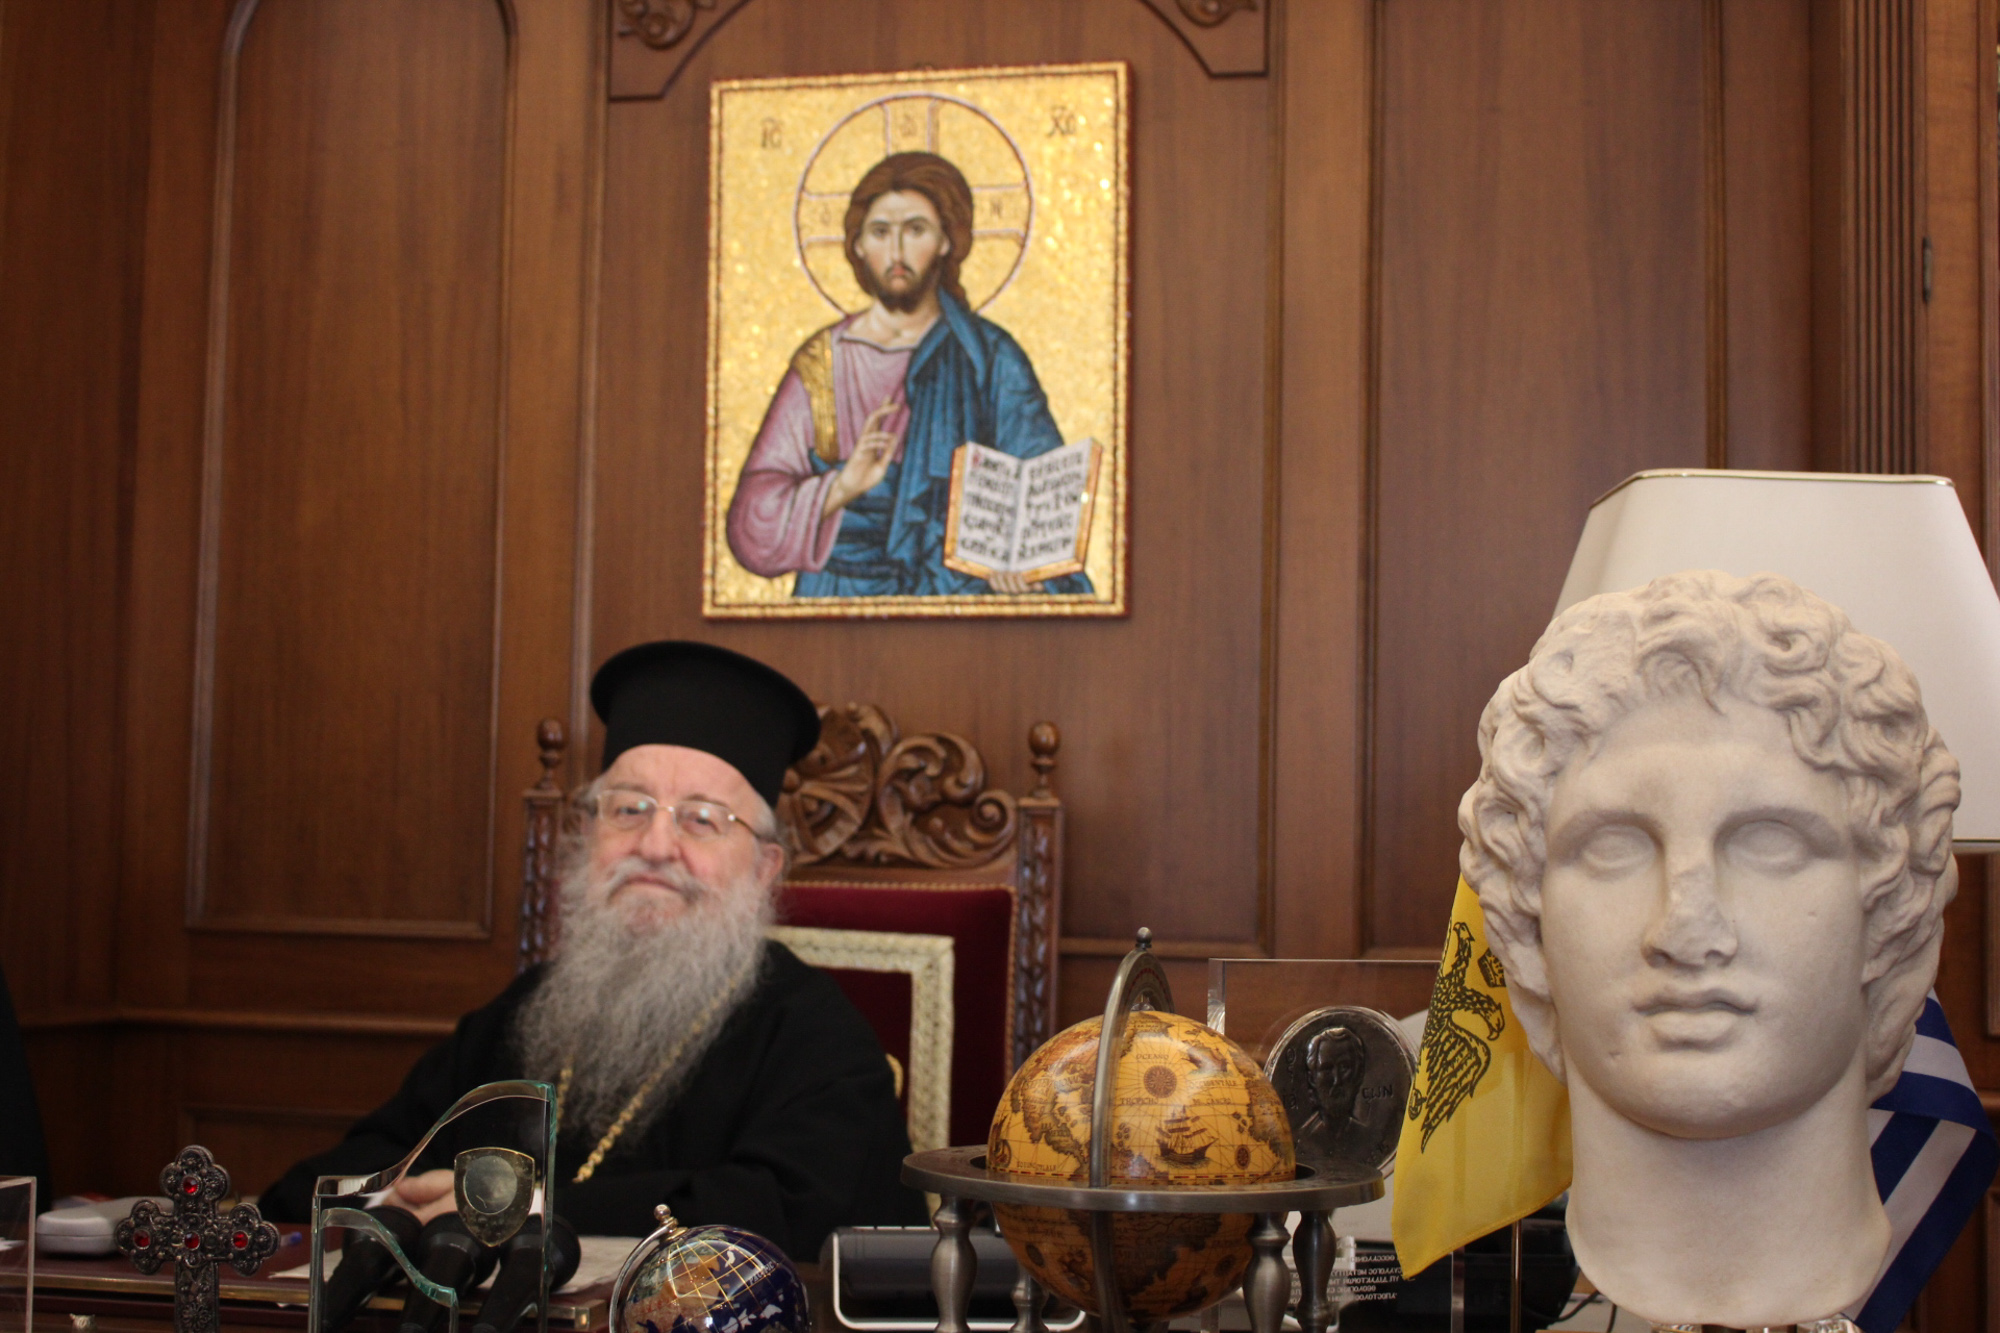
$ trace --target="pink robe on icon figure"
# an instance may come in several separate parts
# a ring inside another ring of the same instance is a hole
[[[796,369],[787,369],[741,473],[727,519],[727,538],[739,562],[751,572],[768,578],[792,571],[818,571],[826,566],[845,510],[826,517],[821,510],[838,468],[816,469],[815,430],[808,392]],[[853,315],[834,326],[832,358],[838,457],[849,459],[870,413],[891,400],[897,407],[877,428],[898,436],[891,463],[901,461],[903,433],[909,418],[904,379],[914,347],[888,350],[847,334]]]

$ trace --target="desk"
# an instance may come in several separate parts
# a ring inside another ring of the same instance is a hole
[[[171,1265],[152,1275],[139,1274],[123,1258],[84,1259],[37,1255],[35,1301],[36,1333],[68,1333],[71,1315],[93,1315],[99,1333],[158,1333],[171,1328],[173,1285]],[[226,1328],[305,1329],[308,1282],[302,1278],[266,1277],[309,1262],[309,1245],[302,1240],[283,1247],[250,1278],[224,1268],[220,1285],[222,1300],[221,1323]],[[553,1298],[549,1330],[577,1333],[606,1330],[610,1282],[602,1282]],[[815,1333],[835,1333],[826,1271],[818,1264],[797,1264],[808,1298]],[[402,1302],[399,1295],[377,1297],[351,1327],[354,1333],[396,1333]]]

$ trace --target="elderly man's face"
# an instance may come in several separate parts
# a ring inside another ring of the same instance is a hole
[[[1862,861],[1851,840],[1842,782],[1798,759],[1777,713],[1729,699],[1720,712],[1699,700],[1649,704],[1618,722],[1558,779],[1549,808],[1541,926],[1550,987],[1567,1068],[1624,1117],[1678,1137],[1719,1138],[1751,1132],[1797,1116],[1861,1066],[1867,1017],[1861,983],[1865,954]]]
[[[783,855],[776,845],[753,835],[752,829],[766,826],[768,807],[735,767],[707,752],[679,746],[650,744],[626,749],[603,775],[601,789],[640,792],[665,807],[698,800],[717,804],[738,815],[739,821],[725,821],[720,836],[705,840],[689,839],[663,807],[644,828],[622,832],[600,818],[591,832],[589,891],[592,901],[609,905],[635,930],[652,932],[698,908],[705,897],[766,893],[779,872]]]

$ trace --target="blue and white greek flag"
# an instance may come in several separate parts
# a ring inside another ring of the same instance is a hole
[[[1927,999],[1918,1023],[1916,1039],[1898,1081],[1869,1111],[1874,1176],[1893,1230],[1887,1257],[1871,1291],[1848,1316],[1866,1333],[1893,1333],[1925,1283],[1944,1258],[1995,1177],[2000,1149],[1934,992]]]

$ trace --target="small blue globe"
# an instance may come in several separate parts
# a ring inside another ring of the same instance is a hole
[[[810,1333],[809,1306],[800,1276],[781,1250],[763,1237],[727,1225],[708,1225],[676,1231],[633,1272],[619,1308],[612,1311],[611,1333]]]

